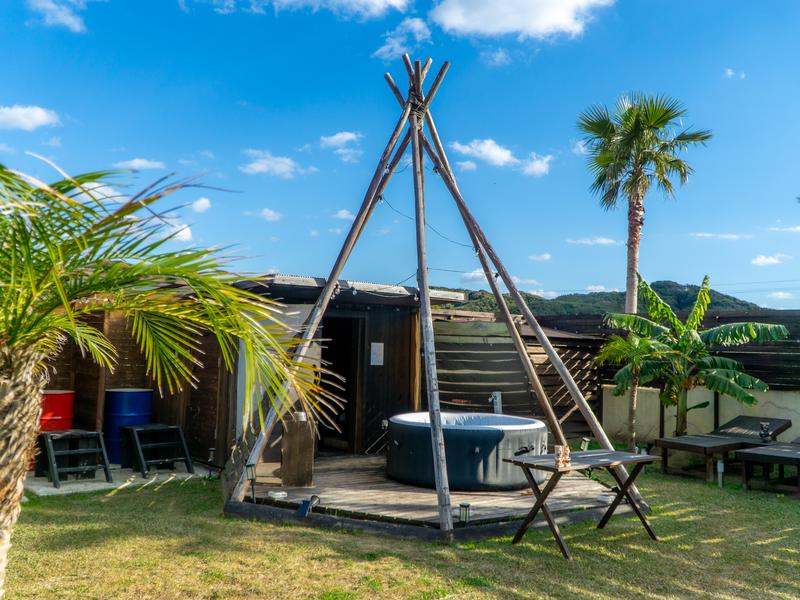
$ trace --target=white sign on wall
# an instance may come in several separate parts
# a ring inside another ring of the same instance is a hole
[[[370,366],[384,366],[384,343],[373,342],[371,343],[370,360]]]

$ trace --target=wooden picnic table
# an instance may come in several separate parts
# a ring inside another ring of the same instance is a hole
[[[604,468],[611,474],[619,486],[615,497],[598,524],[598,528],[604,528],[623,499],[627,499],[628,503],[639,518],[648,534],[654,541],[658,538],[643,512],[632,496],[629,491],[635,480],[645,466],[659,460],[658,456],[621,451],[601,450],[572,452],[569,466],[556,466],[555,454],[521,456],[503,460],[516,465],[522,469],[535,497],[534,506],[523,521],[511,542],[515,544],[521,540],[540,510],[545,518],[560,550],[567,561],[572,558],[565,541],[547,504],[547,499],[564,474],[576,471]],[[542,490],[536,482],[532,469],[552,473]],[[614,467],[635,464],[627,479],[623,481]]]

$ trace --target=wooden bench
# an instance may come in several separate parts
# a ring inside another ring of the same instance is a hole
[[[754,416],[738,416],[708,434],[688,435],[656,439],[655,445],[661,449],[662,457],[662,472],[669,473],[669,450],[676,450],[703,455],[706,466],[706,479],[712,483],[715,478],[714,460],[718,458],[726,464],[728,453],[749,448],[763,446],[773,443],[778,435],[791,427],[792,423],[789,419],[762,418]],[[763,422],[766,435],[761,435]]]
[[[767,446],[736,451],[736,457],[742,461],[742,481],[743,489],[749,489],[754,465],[760,464],[764,472],[764,480],[769,483],[773,465],[778,465],[778,480],[775,487],[782,488],[786,487],[800,496],[800,437],[789,443],[772,444]],[[788,465],[794,465],[797,469],[795,485],[784,485],[784,467]]]

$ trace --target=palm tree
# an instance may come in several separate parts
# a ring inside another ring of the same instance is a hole
[[[109,195],[109,173],[91,173],[46,184],[0,165],[0,436],[0,596],[12,531],[19,513],[26,468],[38,428],[42,393],[48,379],[47,365],[69,340],[101,366],[113,370],[116,358],[115,347],[92,323],[90,316],[107,311],[120,311],[128,319],[134,336],[146,359],[149,374],[158,387],[172,393],[192,381],[192,365],[199,365],[198,340],[203,330],[214,333],[226,366],[231,369],[241,346],[241,359],[246,363],[246,399],[261,391],[278,410],[293,406],[295,397],[306,411],[319,418],[334,399],[321,387],[319,368],[294,360],[291,351],[295,341],[281,321],[279,305],[236,287],[237,276],[223,269],[227,261],[218,250],[200,249],[170,250],[175,228],[170,214],[153,211],[154,202],[190,183],[163,179],[126,201]],[[251,415],[254,409],[248,403],[243,413]]]
[[[642,368],[652,368],[653,361],[660,361],[669,354],[670,348],[657,340],[639,336],[630,332],[626,338],[613,334],[603,346],[595,360],[596,364],[605,364],[622,365],[626,377],[617,377],[618,384],[615,390],[615,395],[622,395],[629,387],[629,408],[628,427],[629,447],[631,451],[636,451],[636,421],[638,398],[638,390]]]
[[[659,380],[664,382],[660,397],[662,404],[677,407],[676,435],[685,435],[688,411],[706,406],[707,402],[688,407],[688,391],[699,386],[729,396],[745,404],[752,405],[758,402],[749,390],[765,391],[769,388],[763,381],[744,372],[742,364],[735,360],[714,354],[713,349],[753,343],[761,343],[785,339],[789,335],[785,326],[752,322],[731,323],[701,330],[703,320],[710,301],[710,280],[706,275],[700,288],[694,305],[685,322],[681,321],[674,312],[643,279],[639,276],[639,291],[645,302],[649,318],[633,314],[612,313],[605,316],[607,325],[656,341],[660,345],[650,356],[639,359],[638,384]],[[615,380],[618,390],[633,386],[633,369],[629,363],[615,374]]]
[[[680,121],[687,111],[678,101],[667,97],[633,94],[619,99],[613,116],[607,107],[600,105],[591,107],[579,116],[578,127],[586,135],[585,142],[588,153],[588,166],[594,178],[591,191],[599,195],[602,207],[609,210],[617,207],[620,197],[624,195],[628,202],[628,233],[625,313],[637,313],[637,281],[639,249],[645,210],[644,200],[653,183],[671,197],[674,192],[672,178],[677,177],[682,186],[694,170],[678,155],[683,149],[698,144],[704,144],[713,136],[709,130],[691,131],[682,127]]]

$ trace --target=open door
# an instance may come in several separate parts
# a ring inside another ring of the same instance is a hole
[[[346,379],[343,383],[344,390],[334,389],[330,390],[347,401],[337,416],[338,431],[328,427],[321,427],[320,449],[324,451],[336,451],[350,453],[361,452],[361,446],[363,423],[361,404],[363,349],[363,318],[342,316],[326,316],[322,322],[322,359],[327,368]]]

